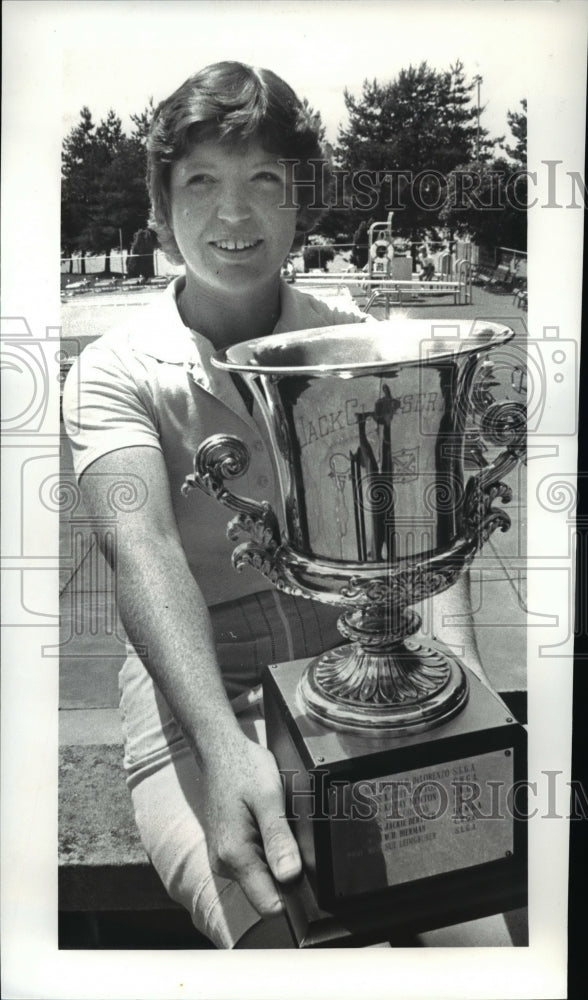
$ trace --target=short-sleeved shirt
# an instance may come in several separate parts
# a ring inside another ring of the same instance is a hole
[[[280,505],[271,458],[266,447],[261,415],[249,410],[231,375],[211,365],[213,346],[207,338],[183,325],[176,303],[184,278],[179,278],[128,323],[104,335],[85,349],[67,377],[64,390],[63,413],[77,476],[94,474],[91,467],[97,459],[119,449],[146,445],[161,450],[167,470],[173,508],[186,558],[209,606],[270,588],[271,584],[251,568],[238,573],[229,568],[234,543],[226,538],[226,528],[231,515],[219,502],[196,489],[183,496],[181,488],[187,475],[192,472],[195,452],[208,436],[220,433],[234,434],[245,443],[252,459],[244,475],[231,481],[231,491],[256,500],[268,500],[279,517]],[[365,321],[366,317],[353,304],[340,308],[283,282],[281,286],[281,315],[273,332],[278,333]],[[141,503],[141,485],[129,479],[127,491],[119,483],[116,494],[123,504]]]

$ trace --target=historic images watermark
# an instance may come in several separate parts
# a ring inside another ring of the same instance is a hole
[[[548,209],[586,209],[588,202],[584,179],[578,171],[561,170],[563,160],[541,160],[541,171],[515,168],[510,172],[475,168],[457,169],[447,175],[430,167],[416,173],[408,169],[360,170],[330,170],[326,160],[312,158],[302,171],[299,159],[281,159],[286,178],[284,208],[300,208],[300,199],[313,195],[307,207],[313,210],[360,210],[368,212],[375,210],[401,212],[411,207],[424,212],[438,212],[442,209],[457,211],[499,211],[508,208],[524,211],[537,207]],[[533,195],[536,190],[541,190],[543,197]]]
[[[526,820],[538,818],[549,820],[586,820],[588,816],[588,792],[580,780],[564,781],[562,770],[541,770],[539,780],[521,780],[508,783],[501,779],[477,779],[472,761],[442,763],[410,777],[387,776],[365,780],[333,779],[328,770],[320,768],[304,775],[296,769],[282,770],[281,774],[288,808],[287,819],[297,820],[303,817],[310,820],[383,822],[402,821],[433,821],[446,817],[457,823],[497,820]]]

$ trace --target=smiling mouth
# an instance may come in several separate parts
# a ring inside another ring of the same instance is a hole
[[[263,242],[262,239],[256,239],[252,240],[220,240],[210,241],[212,246],[220,250],[237,253],[249,250],[259,245]]]

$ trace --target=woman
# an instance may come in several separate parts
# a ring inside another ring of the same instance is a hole
[[[154,226],[166,254],[185,265],[185,274],[131,323],[87,347],[68,379],[64,396],[64,417],[85,502],[96,525],[106,557],[116,571],[118,608],[131,644],[120,678],[126,766],[138,825],[146,849],[171,896],[187,907],[196,926],[219,947],[292,946],[275,884],[300,874],[299,851],[284,816],[281,783],[273,756],[263,747],[263,722],[254,703],[239,718],[234,708],[250,702],[265,663],[310,655],[340,643],[333,611],[279,594],[254,573],[234,574],[230,569],[230,544],[225,538],[226,511],[202,494],[181,497],[181,486],[200,441],[219,430],[239,435],[249,447],[253,460],[238,489],[243,494],[276,503],[272,467],[251,412],[251,400],[209,362],[213,352],[241,340],[279,332],[366,320],[360,312],[334,309],[280,280],[280,269],[291,248],[319,219],[327,171],[318,172],[313,191],[311,160],[324,160],[317,125],[287,84],[268,71],[228,62],[210,66],[191,78],[156,109],[148,145],[149,180]],[[294,191],[283,159],[297,160],[296,175],[307,182]],[[133,488],[115,508],[114,531],[112,498],[121,482]]]

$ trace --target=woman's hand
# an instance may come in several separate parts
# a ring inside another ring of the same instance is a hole
[[[301,873],[301,862],[297,844],[286,820],[283,789],[275,759],[269,751],[241,735],[224,744],[213,756],[202,761],[207,785],[207,837],[210,862],[214,872],[238,882],[248,899],[263,918],[275,917],[283,908],[274,880],[285,883]]]

